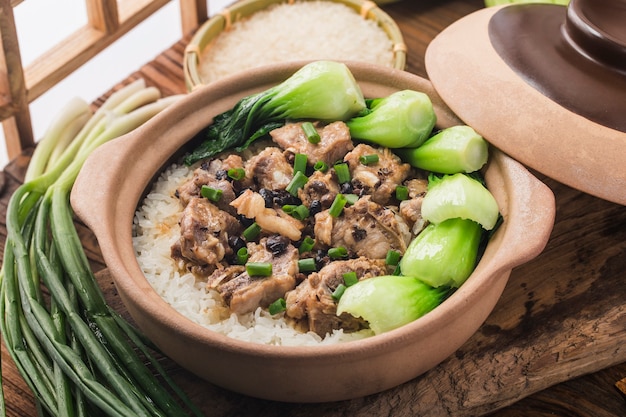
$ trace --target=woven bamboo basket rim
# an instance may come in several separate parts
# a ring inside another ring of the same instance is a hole
[[[184,52],[183,67],[186,86],[189,91],[206,84],[202,79],[199,70],[201,55],[205,48],[223,31],[231,26],[236,22],[251,16],[256,12],[264,9],[274,4],[286,3],[293,4],[297,0],[242,0],[231,5],[205,22],[196,32],[191,39]],[[406,65],[406,58],[407,48],[400,30],[394,20],[373,1],[369,0],[327,0],[332,2],[341,3],[348,6],[356,11],[365,19],[370,19],[376,22],[385,32],[392,42],[393,54],[392,66],[397,69],[404,70]]]

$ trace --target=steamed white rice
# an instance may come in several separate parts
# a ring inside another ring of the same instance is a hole
[[[212,290],[207,290],[205,281],[195,278],[193,274],[179,270],[170,255],[170,247],[178,239],[180,232],[178,223],[182,207],[174,191],[193,174],[191,167],[172,165],[160,176],[136,213],[134,221],[134,233],[133,242],[138,262],[148,281],[159,295],[176,310],[193,321],[209,329],[240,340],[275,345],[303,345],[326,344],[366,337],[368,332],[353,333],[349,334],[338,331],[323,340],[313,332],[299,333],[288,325],[281,314],[273,316],[260,308],[253,313],[245,315],[229,314],[223,305],[217,292]]]
[[[327,1],[306,1],[302,2],[275,4],[255,13],[246,19],[235,22],[228,31],[222,32],[202,53],[198,70],[203,81],[207,83],[238,71],[263,65],[287,61],[324,59],[344,61],[349,60],[373,63],[389,67],[393,67],[393,43],[383,29],[375,21],[361,17],[355,10],[344,4]]]

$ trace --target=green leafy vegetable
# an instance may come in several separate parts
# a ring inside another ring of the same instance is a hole
[[[423,200],[421,211],[422,217],[432,223],[439,223],[452,218],[460,218],[473,220],[481,225],[484,229],[489,230],[493,229],[497,222],[499,215],[499,209],[496,201],[492,194],[480,181],[466,174],[458,173],[441,177],[431,174],[429,178],[428,190]]]
[[[383,98],[368,100],[368,111],[347,121],[352,138],[391,148],[416,147],[420,145],[429,137],[436,122],[436,117],[430,98],[424,93],[411,90],[402,90]]]
[[[471,220],[455,218],[436,224],[431,223],[411,242],[400,262],[400,270],[402,275],[415,276],[429,285],[435,287],[445,286],[458,287],[469,277],[475,267],[482,236],[483,230],[479,224]]]
[[[360,317],[367,321],[371,329],[377,334],[392,330],[417,319],[437,307],[446,296],[449,290],[444,288],[434,288],[414,277],[404,276],[385,275],[362,280],[346,288],[340,298],[337,307],[337,314],[348,313],[356,317]]]
[[[206,131],[206,138],[201,145],[185,157],[185,164],[190,165],[199,160],[210,157],[226,149],[234,147],[238,150],[242,150],[254,140],[263,136],[284,123],[286,119],[315,119],[325,121],[347,120],[365,108],[365,101],[359,86],[345,64],[331,61],[316,61],[304,66],[282,83],[260,93],[248,96],[240,100],[232,109],[215,117],[212,123]]]
[[[472,127],[460,125],[444,129],[428,139],[420,146],[416,148],[397,149],[395,153],[404,161],[415,167],[426,170],[444,174],[453,174],[463,172],[468,173],[476,171],[483,167],[488,159],[488,144]]]

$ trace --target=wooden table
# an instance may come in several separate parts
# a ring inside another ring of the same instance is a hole
[[[179,383],[209,416],[345,416],[408,415],[431,416],[472,416],[490,414],[497,416],[626,416],[626,402],[614,384],[626,376],[626,240],[626,211],[624,207],[595,198],[536,174],[554,190],[557,204],[556,224],[545,251],[534,260],[514,270],[500,301],[479,331],[453,355],[433,370],[403,385],[382,393],[345,402],[314,404],[286,404],[249,398],[220,388],[199,380],[166,359],[166,365]],[[384,7],[398,23],[409,48],[408,71],[426,77],[423,56],[429,41],[442,29],[460,17],[483,6],[481,0],[406,0]],[[114,88],[138,77],[144,77],[149,84],[158,86],[165,95],[184,92],[181,61],[186,42],[184,38]],[[32,396],[10,360],[3,345],[3,376],[9,416],[36,416]],[[124,309],[107,274],[95,240],[89,231],[79,225],[84,244],[95,271],[100,271],[99,280],[111,305],[124,313]],[[0,178],[3,188],[0,196],[3,221],[8,199],[23,177],[30,156],[26,153],[9,164]],[[7,232],[3,223],[0,229],[3,244]]]

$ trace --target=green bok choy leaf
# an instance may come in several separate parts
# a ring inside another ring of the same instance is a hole
[[[212,156],[226,149],[236,147],[238,151],[244,149],[254,140],[263,136],[284,123],[285,119],[315,119],[325,121],[345,121],[362,111],[366,106],[362,91],[347,66],[341,63],[330,61],[316,61],[304,66],[282,83],[260,93],[244,97],[231,109],[215,117],[212,123],[206,131],[206,137],[201,145],[184,158],[187,165]]]

